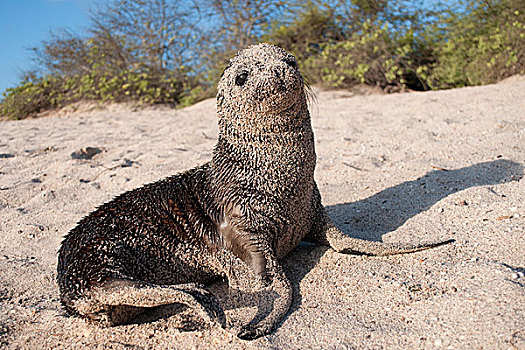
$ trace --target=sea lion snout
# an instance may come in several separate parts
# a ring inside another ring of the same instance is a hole
[[[303,80],[301,75],[297,69],[290,66],[282,60],[273,60],[275,61],[265,63],[263,69],[254,75],[257,85],[254,94],[257,100],[261,102],[270,100],[281,101],[281,103],[285,105],[292,101],[295,103],[299,97],[299,93],[303,90]],[[283,110],[289,106],[284,106]],[[279,109],[279,105],[275,107]],[[280,112],[278,109],[276,112]]]

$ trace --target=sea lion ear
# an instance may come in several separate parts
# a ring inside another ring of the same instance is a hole
[[[232,65],[231,60],[226,67],[224,69],[220,77],[221,78],[222,78],[227,69],[231,67]]]
[[[218,92],[218,93],[216,97],[217,103],[218,105],[222,105],[222,103],[224,100],[224,96],[222,91]]]

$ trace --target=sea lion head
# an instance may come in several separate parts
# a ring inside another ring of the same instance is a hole
[[[219,124],[227,124],[236,127],[247,127],[259,131],[275,131],[284,130],[290,124],[298,124],[299,112],[306,108],[304,79],[298,69],[295,57],[279,47],[263,43],[251,46],[238,52],[226,68],[218,84],[217,107],[219,118]]]

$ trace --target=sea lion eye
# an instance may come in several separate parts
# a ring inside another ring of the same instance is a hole
[[[297,68],[297,64],[295,60],[291,59],[285,59],[285,63],[286,63],[290,66],[295,69]]]
[[[242,72],[242,73],[238,75],[235,79],[235,84],[239,86],[243,86],[246,81],[248,76],[248,72]]]

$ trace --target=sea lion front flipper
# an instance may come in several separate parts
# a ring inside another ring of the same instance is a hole
[[[249,340],[268,334],[278,326],[288,311],[292,301],[292,288],[280,265],[264,235],[256,233],[243,229],[243,219],[241,209],[232,205],[228,210],[223,221],[219,225],[219,230],[224,243],[224,248],[232,253],[233,257],[228,257],[224,265],[230,267],[225,270],[230,288],[237,289],[241,300],[243,293],[251,293],[257,299],[257,315],[248,324],[241,327],[237,334],[239,338]]]
[[[142,282],[123,279],[115,279],[93,288],[89,300],[82,300],[77,303],[77,310],[86,317],[103,325],[111,326],[129,323],[145,309],[170,304],[184,304],[191,308],[205,321],[211,324],[218,323],[224,328],[226,323],[224,312],[215,296],[205,289],[195,284],[163,285],[154,285]]]
[[[256,292],[257,298],[257,315],[246,325],[242,326],[236,335],[242,339],[249,340],[257,338],[268,334],[278,327],[287,313],[291,305],[293,294],[292,288],[279,263],[275,257],[271,255],[266,255],[267,267],[267,277],[269,280],[269,285]]]
[[[364,240],[350,237],[340,230],[335,225],[328,215],[325,208],[321,203],[321,197],[316,185],[314,191],[314,211],[316,218],[309,236],[305,237],[305,241],[316,243],[330,247],[339,253],[360,255],[381,256],[409,253],[423,250],[454,242],[454,239],[438,242],[427,242],[411,244],[412,243],[388,243]]]

